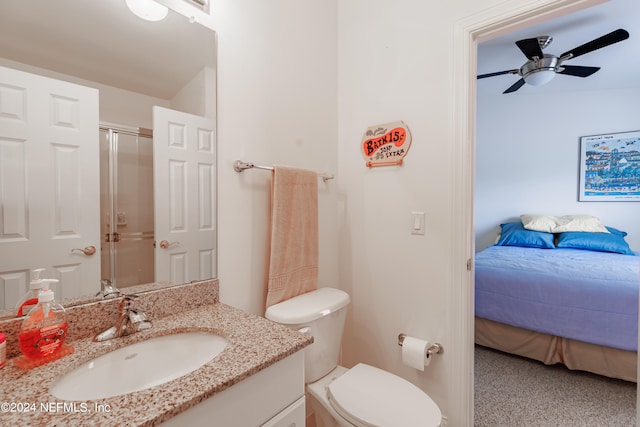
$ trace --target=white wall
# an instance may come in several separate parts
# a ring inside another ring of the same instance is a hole
[[[192,80],[185,85],[171,100],[171,108],[180,111],[209,118],[215,121],[216,115],[215,107],[216,91],[216,73],[215,69],[208,67],[204,67],[201,71],[194,76]],[[207,94],[207,96],[202,95]]]
[[[233,170],[233,162],[237,159],[268,165],[278,164],[295,166],[330,173],[337,172],[337,0],[317,2],[290,0],[259,1],[255,0],[213,0],[211,8],[218,36],[218,230],[220,295],[223,302],[260,315],[264,313],[270,198],[270,172],[256,169],[238,173]],[[338,176],[325,184],[319,180],[320,267],[319,286],[338,286],[338,220],[337,213],[338,187],[342,178]]]
[[[450,163],[451,56],[452,20],[457,14],[449,2],[356,0],[340,3],[339,84],[340,121],[339,125],[339,155],[342,199],[340,209],[344,224],[340,233],[341,284],[353,297],[343,345],[344,365],[349,366],[361,361],[397,373],[427,391],[454,425],[456,416],[452,411],[456,404],[449,396],[448,372],[456,368],[448,363],[447,351],[453,351],[447,315],[450,262],[449,213],[451,183],[447,177]],[[367,169],[358,145],[367,126],[403,119],[412,133],[412,144],[402,166]],[[397,336],[402,332],[417,337],[439,342],[445,347],[445,354],[433,362],[424,373],[402,365]],[[413,210],[426,213],[426,232],[424,236],[410,234],[410,214]],[[465,3],[472,9],[480,7],[469,1]]]
[[[564,92],[551,94],[519,93],[515,95],[483,95],[478,97],[477,122],[475,226],[476,230],[476,251],[494,243],[501,222],[519,219],[519,214],[532,213],[559,215],[580,213],[598,216],[605,224],[628,232],[627,241],[634,250],[640,250],[640,231],[637,226],[640,210],[640,202],[578,202],[580,136],[640,130],[637,117],[640,88],[611,91]]]

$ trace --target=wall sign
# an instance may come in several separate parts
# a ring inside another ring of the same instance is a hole
[[[391,123],[372,126],[367,129],[362,139],[361,148],[366,161],[366,167],[396,165],[401,165],[406,155],[411,144],[411,135],[407,126],[401,121]]]

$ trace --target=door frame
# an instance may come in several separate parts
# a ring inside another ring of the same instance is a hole
[[[460,414],[461,425],[473,425],[474,409],[474,271],[473,260],[475,251],[474,228],[475,158],[477,44],[508,33],[608,1],[604,0],[545,0],[529,4],[514,0],[469,16],[455,22],[453,50],[458,53],[454,58],[453,71],[453,116],[451,133],[453,140],[450,173],[450,178],[455,190],[452,202],[453,226],[451,254],[452,284],[450,299],[451,315],[450,324],[455,347],[462,350],[453,355],[455,366],[462,368],[454,370],[452,381],[452,411]],[[640,422],[640,393],[637,393],[637,417]]]

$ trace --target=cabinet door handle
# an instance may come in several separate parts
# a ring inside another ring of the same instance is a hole
[[[75,248],[71,249],[71,252],[79,251],[83,253],[83,254],[87,256],[91,256],[95,254],[96,252],[96,247],[92,245],[90,246],[88,246],[82,249],[80,248]]]

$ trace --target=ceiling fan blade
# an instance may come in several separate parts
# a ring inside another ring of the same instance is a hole
[[[515,42],[516,44],[527,58],[531,60],[534,57],[543,58],[543,53],[537,38],[531,38],[527,39],[520,40]]]
[[[503,71],[491,73],[479,75],[478,74],[477,79],[480,79],[490,77],[507,74],[518,74],[519,70],[506,70],[504,71]]]
[[[582,77],[587,77],[591,75],[600,70],[600,67],[573,66],[567,65],[562,65],[563,70],[557,73],[562,74],[573,76]]]
[[[607,46],[611,45],[629,38],[629,33],[623,29],[618,29],[612,32],[593,40],[575,48],[562,54],[559,58],[563,58],[567,56],[574,58]]]
[[[525,81],[522,77],[521,79],[504,91],[503,94],[514,92],[518,90],[520,88],[525,84]]]

